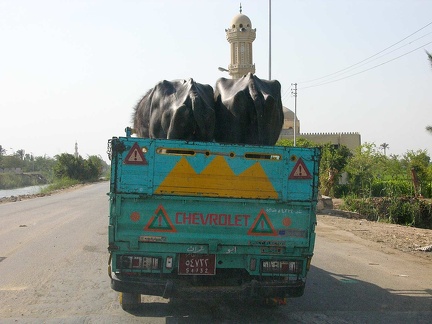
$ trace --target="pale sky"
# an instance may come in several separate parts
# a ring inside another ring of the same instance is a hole
[[[22,149],[37,156],[73,153],[76,140],[81,156],[99,155],[106,160],[107,140],[114,136],[123,136],[125,127],[130,126],[133,107],[148,90],[161,80],[190,79],[213,86],[218,78],[230,76],[216,68],[228,68],[230,54],[225,32],[234,16],[239,12],[239,0],[157,0],[151,1],[67,0],[0,0],[0,144],[10,153]],[[427,150],[432,156],[432,137],[424,128],[432,123],[432,69],[424,50],[432,53],[432,0],[272,0],[272,44],[271,77],[282,84],[283,105],[294,111],[294,99],[290,93],[291,83],[298,83],[297,113],[303,133],[328,132],[359,132],[363,142],[389,143],[387,154],[403,154],[410,150]],[[269,20],[267,0],[242,0],[243,13],[249,17],[258,34],[253,46],[256,75],[263,80],[269,78]]]

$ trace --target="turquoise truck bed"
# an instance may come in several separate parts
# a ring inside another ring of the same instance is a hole
[[[111,287],[124,294],[122,306],[132,305],[140,294],[168,297],[199,298],[236,297],[257,299],[277,297],[302,296],[314,246],[316,217],[315,212],[318,189],[318,170],[320,151],[316,148],[239,145],[159,139],[146,139],[128,136],[110,139],[111,172],[110,191],[109,243]]]

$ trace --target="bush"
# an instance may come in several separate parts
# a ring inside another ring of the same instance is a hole
[[[413,193],[413,188],[411,182],[406,180],[383,180],[375,179],[371,185],[371,196],[376,197],[382,197],[405,196],[411,196]]]
[[[350,191],[350,189],[349,185],[346,184],[342,185],[339,184],[334,187],[334,191],[333,191],[335,199],[336,198],[341,198],[346,196],[349,195]]]
[[[360,198],[356,196],[351,195],[344,197],[344,202],[342,207],[347,210],[358,213],[366,217],[366,219],[373,221],[379,220],[379,214],[374,205],[370,202],[370,198]]]
[[[360,198],[353,196],[348,196],[344,198],[344,203],[343,207],[348,210],[356,212],[364,216],[369,220],[376,221],[385,221],[397,224],[413,226],[421,228],[432,229],[432,204],[426,200],[413,197],[382,197]]]
[[[102,174],[104,167],[103,162],[101,158],[95,156],[91,156],[85,160],[80,156],[76,157],[71,154],[64,153],[60,155],[56,156],[57,160],[53,168],[55,176],[60,179],[65,178],[86,182],[96,181]]]
[[[428,198],[432,198],[432,183],[430,182],[422,184],[422,188],[421,192],[423,196],[423,197]]]

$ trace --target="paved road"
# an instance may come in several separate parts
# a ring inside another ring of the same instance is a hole
[[[379,246],[362,241],[347,232],[341,231],[320,221],[317,229],[318,235],[313,265],[309,275],[304,297],[289,300],[288,305],[277,308],[266,308],[227,302],[223,303],[190,303],[178,301],[169,302],[160,298],[143,297],[145,303],[142,308],[133,314],[122,311],[119,305],[117,293],[111,290],[107,273],[107,253],[108,183],[101,183],[46,197],[0,205],[0,323],[7,323],[235,323],[240,322],[255,323],[429,323],[432,316],[432,263],[398,252],[386,253],[379,251]]]

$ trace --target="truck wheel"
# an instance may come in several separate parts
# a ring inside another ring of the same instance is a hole
[[[120,299],[120,304],[123,310],[127,311],[134,310],[138,308],[141,302],[141,295],[136,293],[126,293],[122,292],[124,293],[120,293],[119,297]]]

